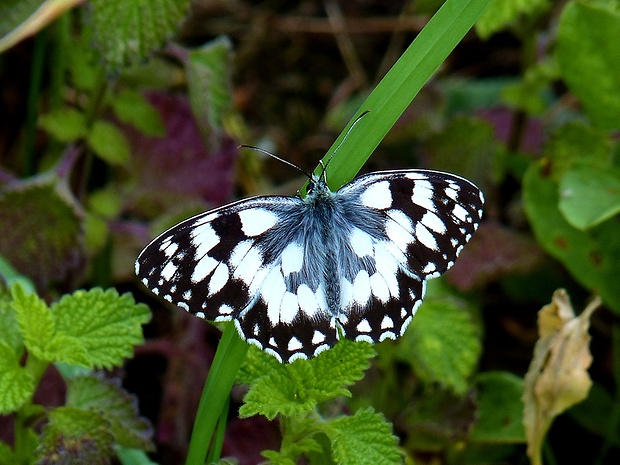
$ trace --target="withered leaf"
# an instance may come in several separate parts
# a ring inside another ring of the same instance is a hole
[[[601,302],[599,298],[594,299],[579,316],[575,317],[569,298],[565,290],[560,289],[554,293],[551,304],[544,306],[538,314],[539,339],[535,346],[533,358],[525,378],[523,398],[524,406],[524,422],[528,447],[527,452],[532,464],[542,464],[541,449],[545,437],[555,417],[586,398],[592,383],[587,371],[592,359],[589,349],[590,337],[588,333],[591,315]]]

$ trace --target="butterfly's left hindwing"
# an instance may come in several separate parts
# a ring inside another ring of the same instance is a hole
[[[483,196],[473,184],[456,176],[432,171],[407,170],[373,173],[360,177],[332,193],[321,179],[316,179],[313,191],[304,199],[297,197],[257,197],[234,203],[184,221],[161,235],[145,248],[136,261],[136,272],[146,286],[158,295],[200,317],[215,321],[232,320],[243,338],[270,353],[283,362],[312,357],[335,344],[341,333],[349,339],[373,342],[401,336],[423,299],[426,279],[438,276],[450,267],[477,227],[482,214]]]

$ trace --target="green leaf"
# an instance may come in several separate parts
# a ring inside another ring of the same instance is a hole
[[[5,256],[19,272],[28,276],[39,285],[44,286],[51,280],[63,280],[68,272],[78,270],[82,263],[83,250],[82,245],[82,225],[79,207],[64,182],[54,176],[44,175],[39,177],[17,182],[0,191],[0,255]]]
[[[0,5],[0,36],[7,35],[12,30],[18,27],[22,23],[40,7],[44,0],[5,0]]]
[[[138,416],[137,401],[116,383],[110,381],[94,375],[84,375],[67,380],[67,396],[66,405],[82,409],[87,411],[92,410],[109,422],[111,431],[115,439],[115,444],[130,448],[152,450],[154,447],[150,439],[152,429],[147,420]]]
[[[88,128],[85,113],[73,108],[60,108],[49,113],[39,116],[38,124],[43,129],[60,142],[72,142],[84,138],[88,133]]]
[[[229,39],[225,37],[220,37],[200,47],[189,52],[186,67],[188,83],[188,88],[191,107],[199,127],[203,132],[212,129],[222,130],[223,120],[225,113],[231,109],[232,95],[230,71],[231,67],[232,45]],[[208,134],[203,133],[203,137],[208,141]]]
[[[34,378],[32,374],[20,365],[20,357],[10,346],[3,342],[0,342],[0,415],[5,415],[18,410],[34,393],[36,387]]]
[[[24,344],[30,353],[40,359],[49,361],[53,360],[48,352],[48,347],[54,335],[54,328],[50,311],[44,301],[39,298],[36,294],[32,293],[27,294],[20,285],[14,285],[12,289],[13,303],[12,303]]]
[[[255,356],[264,359],[269,369],[264,371],[262,375],[251,381],[250,389],[244,399],[244,404],[240,409],[240,416],[245,417],[261,414],[272,420],[279,414],[288,416],[297,415],[312,410],[318,403],[341,395],[350,396],[350,392],[345,387],[360,379],[369,365],[368,359],[375,353],[371,345],[366,343],[357,343],[343,339],[334,348],[323,352],[311,360],[300,360],[286,365],[280,364],[269,355],[255,350]],[[246,370],[244,379],[250,378]]]
[[[18,282],[28,293],[35,292],[35,285],[29,278],[20,273],[0,254],[0,282],[1,295],[9,299],[10,299],[10,291],[2,285],[4,284],[9,287]]]
[[[71,47],[65,47],[67,66],[70,78],[69,83],[76,88],[80,90],[85,91],[87,95],[94,95],[102,84],[104,77],[101,65],[101,57],[97,50],[93,49],[92,44],[92,30],[89,28],[83,28],[79,36],[72,36]]]
[[[55,328],[63,343],[54,345],[56,360],[68,363],[77,363],[92,368],[110,368],[121,365],[124,359],[132,356],[134,346],[143,342],[141,325],[149,321],[151,313],[145,305],[135,303],[132,296],[128,293],[121,296],[113,289],[105,291],[99,288],[87,291],[79,290],[70,295],[66,295],[51,307]]]
[[[129,160],[131,152],[130,144],[124,134],[114,125],[106,121],[97,120],[94,124],[88,136],[87,141],[92,150],[101,158],[111,164],[116,165],[120,165],[124,164]]]
[[[115,446],[116,453],[119,460],[122,465],[159,465],[158,463],[151,460],[145,451],[137,449],[126,448],[119,446]],[[226,462],[221,461],[218,465],[226,465]],[[236,465],[233,461],[228,465]]]
[[[497,0],[491,2],[482,14],[476,23],[475,27],[478,34],[482,39],[487,39],[496,32],[503,30],[509,25],[513,25],[523,16],[537,16],[548,10],[552,4],[549,0]]]
[[[169,37],[174,33],[186,14],[189,0],[137,0],[128,2],[117,0],[91,0],[90,4],[92,14],[93,38],[95,45],[101,52],[110,70],[115,70],[119,67],[140,62],[146,59],[151,52],[162,46]]]
[[[108,223],[99,216],[88,213],[86,213],[84,217],[84,223],[85,233],[84,242],[85,246],[90,253],[94,255],[102,250],[106,245],[108,243],[109,233]]]
[[[560,194],[559,209],[569,223],[577,229],[584,230],[601,223],[620,212],[620,173],[616,170],[604,169],[585,165],[572,168],[565,174],[560,183]]]
[[[607,132],[585,124],[581,122],[571,121],[554,130],[543,149],[544,155],[552,161],[553,167],[551,174],[554,180],[559,182],[567,170],[578,164],[587,164],[591,166],[605,168],[609,167],[612,159],[613,141]]]
[[[605,302],[616,311],[620,313],[620,286],[618,286],[618,277],[620,273],[620,237],[615,221],[608,220],[586,231],[581,231],[571,226],[566,220],[558,208],[559,198],[559,186],[555,179],[555,165],[550,164],[546,158],[536,163],[532,163],[523,180],[523,198],[526,213],[538,242],[551,255],[563,263],[575,279],[587,288],[599,293]]]
[[[11,291],[0,284],[0,341],[6,344],[13,349],[16,353],[23,348],[23,342],[16,317],[15,311],[12,305]]]
[[[469,437],[471,441],[487,443],[524,443],[526,438],[523,423],[523,404],[522,400],[523,390],[523,379],[507,372],[485,372],[476,376],[475,382],[477,389],[478,417]]]
[[[464,394],[468,386],[468,378],[473,374],[481,352],[481,343],[479,331],[467,309],[464,301],[453,297],[435,298],[428,296],[418,311],[411,326],[405,334],[399,346],[400,358],[411,363],[419,376],[427,382],[437,382],[448,387],[458,394]]]
[[[354,416],[335,419],[325,425],[324,430],[332,443],[334,459],[337,464],[342,465],[372,464],[377,465],[392,465],[403,461],[403,454],[398,448],[398,440],[392,433],[391,426],[381,415],[374,412],[369,408],[358,410]]]
[[[9,445],[4,442],[0,441],[0,465],[13,465],[19,463],[19,459],[17,455]]]
[[[556,60],[550,59],[536,64],[527,69],[522,79],[513,84],[508,84],[504,89],[502,93],[502,101],[507,104],[510,108],[524,111],[530,115],[540,115],[547,111],[551,105],[554,98],[550,88],[552,82],[558,80],[559,76],[559,72]]]
[[[3,0],[0,3],[0,53],[24,39],[37,33],[46,26],[67,10],[77,5],[81,0]]]
[[[121,197],[121,193],[112,189],[103,189],[94,192],[89,196],[88,201],[89,209],[94,213],[106,218],[113,218],[119,215],[121,211],[123,201]]]
[[[115,113],[122,122],[132,125],[146,135],[155,136],[165,136],[166,130],[159,113],[147,100],[143,95],[136,91],[130,90],[124,90],[114,97],[111,103]]]
[[[110,425],[102,416],[97,413],[72,407],[59,407],[49,411],[49,422],[45,428],[41,437],[41,443],[37,450],[38,463],[66,463],[100,465],[108,465],[114,452],[113,447],[113,436],[109,429]]]
[[[567,86],[581,101],[590,120],[599,127],[607,129],[620,129],[620,55],[620,13],[615,2],[594,2],[572,1],[567,4],[560,17],[556,50],[562,76]]]

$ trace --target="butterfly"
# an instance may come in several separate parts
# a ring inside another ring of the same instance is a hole
[[[324,168],[323,174],[311,174],[306,196],[260,196],[241,200],[187,219],[158,236],[137,256],[135,272],[144,285],[156,294],[197,316],[212,321],[233,321],[240,336],[284,363],[310,358],[335,345],[341,337],[373,343],[402,336],[422,301],[427,280],[438,276],[451,267],[481,221],[484,196],[474,184],[456,175],[427,170],[403,170],[375,172],[358,177],[334,192],[328,187]]]

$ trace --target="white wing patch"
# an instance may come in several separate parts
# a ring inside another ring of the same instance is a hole
[[[382,210],[392,207],[392,198],[389,181],[381,181],[371,185],[361,194],[360,199],[363,205],[367,207]]]
[[[242,232],[249,237],[254,237],[264,233],[275,225],[279,218],[272,212],[263,208],[250,208],[252,209],[243,210],[238,213],[242,226]]]

